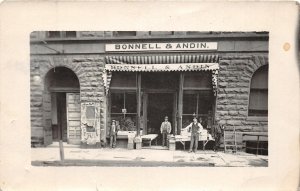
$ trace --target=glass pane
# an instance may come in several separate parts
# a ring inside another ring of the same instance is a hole
[[[137,113],[137,106],[136,93],[126,93],[125,96],[125,103],[127,111],[127,113]]]
[[[174,32],[172,31],[150,31],[150,34],[154,36],[167,35],[173,35]]]
[[[204,115],[200,115],[198,118],[198,122],[201,123],[201,124],[203,128],[207,128],[208,123],[208,119],[207,115],[203,116]]]
[[[124,93],[112,93],[111,96],[111,113],[122,113],[122,109],[124,108]]]
[[[203,88],[212,88],[211,75],[211,73],[209,72],[186,72],[184,75],[184,88],[196,88],[194,89]]]
[[[182,120],[182,128],[186,128],[189,124],[193,122],[193,115],[183,115]]]
[[[253,88],[250,92],[250,98],[249,105],[249,109],[256,110],[268,110],[268,91],[266,90],[253,90]]]
[[[48,37],[51,38],[59,38],[60,36],[60,31],[49,31],[48,33]]]
[[[111,82],[111,88],[118,87],[122,88],[123,87],[127,88],[125,87],[135,88],[136,86],[136,73],[132,72],[113,72]]]
[[[196,113],[197,101],[197,94],[183,94],[183,114],[191,114]]]
[[[267,116],[268,114],[268,110],[254,110],[250,109],[249,112],[249,116]]]
[[[264,65],[266,66],[263,66],[256,71],[253,76],[251,80],[251,88],[262,89],[268,89],[268,65]]]
[[[76,37],[76,31],[66,31],[66,36],[67,38],[71,38]]]
[[[199,97],[198,113],[201,114],[208,114],[208,112],[212,110],[212,94],[211,96],[203,95],[200,92]]]
[[[136,31],[117,31],[113,32],[113,35],[116,36],[136,36]]]

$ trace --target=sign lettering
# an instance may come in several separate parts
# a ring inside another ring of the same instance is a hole
[[[105,69],[108,71],[155,71],[192,71],[211,70],[216,70],[220,69],[218,63],[193,63],[185,64],[187,63],[183,63],[181,64],[133,64],[106,64]]]
[[[217,50],[217,42],[180,42],[176,43],[132,43],[112,44],[106,44],[104,49],[108,52],[115,52],[142,51],[177,51],[182,50],[180,51],[189,50],[191,51],[196,50]]]

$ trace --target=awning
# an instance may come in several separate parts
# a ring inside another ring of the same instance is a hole
[[[160,72],[181,71],[211,71],[218,70],[219,68],[218,63],[179,63],[177,64],[106,64],[105,66],[105,70],[108,71],[117,71],[136,72]]]
[[[187,63],[218,63],[219,57],[218,55],[214,54],[178,54],[174,55],[147,55],[131,56],[133,55],[127,56],[120,55],[118,56],[106,56],[105,59],[106,64],[166,64]]]
[[[211,55],[206,55],[167,55],[139,56],[107,56],[106,59],[105,71],[103,75],[104,84],[106,93],[108,93],[111,80],[112,76],[112,72],[118,71],[135,72],[161,72],[184,71],[212,71],[212,77],[213,89],[215,96],[217,89],[217,77],[219,68],[218,59],[218,55]]]

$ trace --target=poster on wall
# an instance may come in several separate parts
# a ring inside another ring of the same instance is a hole
[[[82,143],[90,145],[94,145],[98,143],[100,143],[100,103],[94,102],[88,102],[86,103],[81,103],[81,109],[82,113],[81,118],[81,125],[82,137],[81,139]]]

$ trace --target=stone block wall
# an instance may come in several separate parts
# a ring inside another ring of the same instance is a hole
[[[81,102],[100,102],[100,110],[101,114],[100,118],[101,122],[100,126],[101,130],[101,140],[105,140],[105,136],[106,106],[106,101],[103,83],[102,73],[104,70],[104,57],[97,55],[78,55],[74,56],[58,55],[49,56],[37,55],[39,56],[32,55],[31,58],[30,68],[31,76],[31,99],[30,105],[31,109],[31,136],[32,140],[43,140],[43,132],[44,128],[43,121],[43,101],[44,83],[45,77],[48,71],[55,67],[66,67],[70,69],[75,73],[79,80],[80,84],[80,98]]]
[[[221,125],[225,125],[227,130],[232,130],[234,126],[237,131],[241,131],[245,132],[249,131],[254,132],[268,132],[268,122],[264,119],[260,120],[259,118],[255,119],[248,117],[248,109],[250,90],[250,85],[252,76],[255,71],[260,67],[264,65],[268,64],[268,59],[267,55],[252,55],[250,56],[224,56],[220,57],[219,64],[218,89],[218,93],[216,103],[216,122]]]

